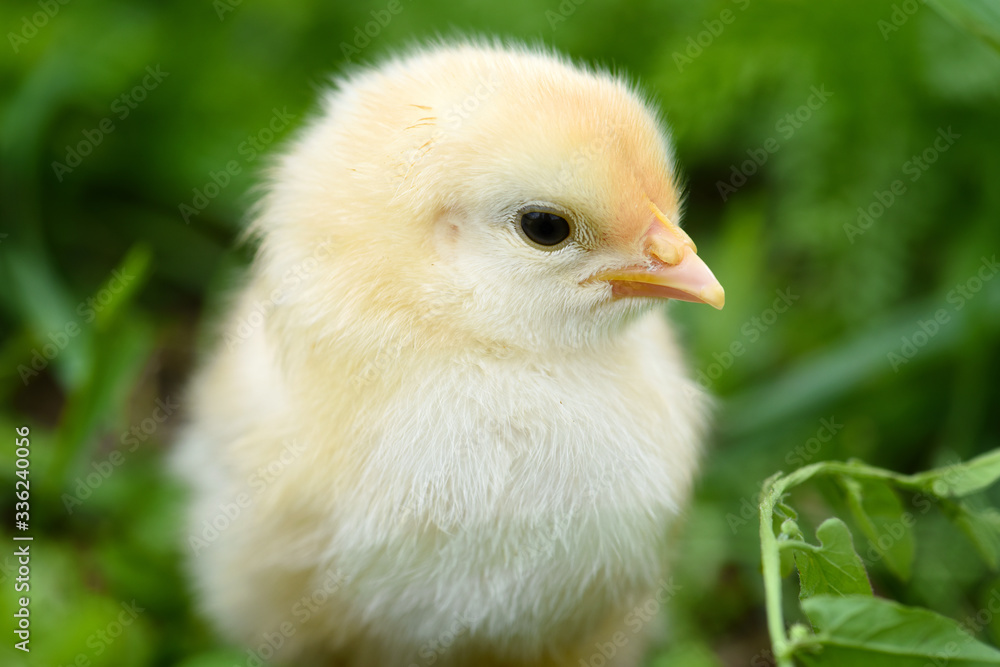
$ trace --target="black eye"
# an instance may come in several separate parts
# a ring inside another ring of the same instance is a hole
[[[561,244],[571,235],[571,228],[569,222],[559,215],[547,211],[531,210],[522,213],[519,222],[520,228],[526,238],[538,245],[549,248]]]

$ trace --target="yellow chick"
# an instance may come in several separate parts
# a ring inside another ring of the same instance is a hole
[[[175,468],[194,491],[186,540],[201,607],[222,633],[245,647],[247,666],[265,661],[352,666],[567,665],[640,663],[648,634],[629,612],[669,584],[662,565],[666,528],[685,503],[699,457],[706,401],[685,368],[661,307],[667,298],[723,306],[724,292],[678,223],[680,194],[667,136],[648,102],[620,77],[575,65],[546,51],[492,44],[465,43],[430,47],[351,74],[340,82],[276,164],[253,224],[262,244],[251,275],[190,391],[191,417],[175,453]]]

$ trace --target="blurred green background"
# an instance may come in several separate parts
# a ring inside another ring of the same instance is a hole
[[[330,75],[433,36],[476,33],[545,43],[577,58],[623,69],[639,80],[666,113],[687,185],[686,225],[728,292],[724,312],[681,304],[672,307],[697,375],[720,399],[712,449],[674,554],[681,591],[670,603],[666,645],[650,655],[650,665],[769,665],[761,596],[755,496],[764,477],[814,461],[855,457],[907,473],[969,457],[1000,445],[1000,265],[1000,61],[996,2],[845,0],[829,3],[788,0],[563,0],[486,3],[401,0],[350,3],[293,0],[137,3],[41,0],[0,4],[5,37],[0,49],[2,218],[0,225],[0,425],[0,483],[14,508],[14,427],[31,427],[32,653],[15,652],[9,630],[0,648],[0,664],[217,667],[247,663],[245,651],[219,644],[194,612],[180,568],[179,491],[165,476],[164,454],[183,415],[183,384],[205,336],[199,322],[213,315],[253,249],[236,245],[262,171],[284,138],[307,118]],[[956,530],[931,510],[919,517],[916,568],[908,584],[887,577],[876,557],[869,560],[877,592],[961,619],[979,609],[999,584]],[[0,549],[0,614],[11,619],[17,566],[12,547]],[[821,484],[800,501],[821,517],[831,496]],[[1000,620],[989,619],[980,634],[988,642],[1000,641]],[[4,540],[15,533],[11,511]],[[222,175],[232,160],[240,173]]]

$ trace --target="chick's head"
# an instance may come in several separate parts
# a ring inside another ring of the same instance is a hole
[[[409,322],[513,345],[576,345],[607,336],[666,297],[723,307],[724,292],[680,226],[680,193],[667,137],[652,107],[621,77],[578,67],[550,54],[526,49],[471,45],[432,49],[356,75],[329,98],[324,116],[304,135],[280,169],[271,207],[275,237],[291,234],[302,249],[332,237],[335,251],[327,274],[317,282],[343,303],[374,304],[383,312],[409,313]],[[304,228],[289,232],[288,221],[305,217],[312,222]]]

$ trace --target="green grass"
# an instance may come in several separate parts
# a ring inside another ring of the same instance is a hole
[[[726,310],[673,306],[693,367],[721,399],[712,446],[674,554],[680,590],[670,603],[671,643],[649,657],[654,665],[764,665],[769,654],[756,511],[762,480],[818,461],[854,458],[905,474],[970,458],[999,446],[1000,284],[987,261],[1000,253],[1000,62],[996,11],[989,2],[942,0],[904,12],[901,1],[815,3],[785,0],[510,2],[492,5],[402,0],[401,9],[353,59],[363,62],[438,34],[494,34],[552,45],[576,57],[626,70],[657,100],[671,126],[687,186],[686,225],[727,290]],[[232,3],[68,2],[32,33],[24,24],[43,8],[35,2],[0,5],[6,43],[0,47],[0,332],[0,433],[31,427],[32,660],[2,642],[2,664],[228,666],[247,659],[241,650],[219,645],[194,611],[180,570],[179,493],[165,475],[163,458],[181,417],[142,430],[158,399],[181,400],[185,380],[209,330],[198,325],[216,315],[249,251],[235,244],[262,172],[283,141],[306,118],[329,77],[345,69],[344,49],[386,4],[270,1]],[[934,507],[915,528],[917,546],[909,581],[897,580],[883,559],[866,564],[876,592],[960,620],[984,608],[1000,581],[966,536]],[[836,490],[821,480],[797,492],[804,526],[851,514]],[[0,554],[0,613],[10,620],[16,606],[14,558]],[[0,447],[0,481],[14,504],[14,449]],[[132,600],[143,609],[110,643],[101,639]],[[278,137],[261,136],[277,108],[294,117]],[[977,633],[987,644],[1000,641],[1000,621],[991,617]],[[211,184],[232,160],[240,169],[213,197]],[[864,558],[864,534],[855,530],[855,545]],[[839,425],[828,439],[822,419]],[[945,147],[940,133],[960,135]],[[787,309],[774,301],[790,291]]]

